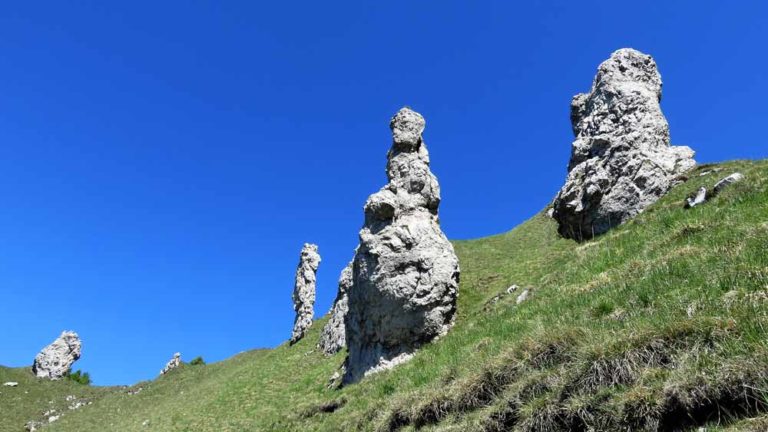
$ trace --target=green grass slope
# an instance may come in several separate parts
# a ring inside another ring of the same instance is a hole
[[[688,179],[634,220],[598,238],[581,244],[557,237],[555,223],[542,213],[506,234],[475,240],[454,242],[462,267],[458,321],[449,335],[421,350],[411,362],[339,390],[328,388],[328,381],[343,361],[343,354],[326,358],[314,348],[324,321],[316,322],[308,336],[296,345],[243,353],[220,363],[184,368],[151,382],[137,384],[143,391],[130,395],[126,389],[77,388],[89,393],[94,403],[66,414],[44,430],[59,431],[246,431],[432,430],[479,431],[695,430],[702,425],[717,430],[765,430],[768,402],[768,162],[737,161],[715,166],[702,166],[691,172]],[[38,382],[26,371],[0,369],[0,380],[25,375],[14,396],[0,387],[1,430],[23,430],[23,423],[41,414],[49,402],[72,391],[69,384]],[[736,170],[747,177],[701,207],[683,210],[682,199],[702,185],[709,186]],[[514,295],[501,295],[511,284],[533,288],[529,299],[517,306]],[[714,167],[721,171],[699,176]]]

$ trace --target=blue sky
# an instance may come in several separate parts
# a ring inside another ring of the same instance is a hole
[[[768,93],[765,23],[768,16],[766,2],[677,1],[673,2],[466,2],[440,0],[372,2],[107,2],[18,2],[4,6],[0,21],[0,327],[3,337],[0,365],[23,366],[64,329],[75,329],[84,340],[83,358],[75,366],[91,373],[97,384],[125,384],[154,377],[175,351],[216,362],[248,349],[275,346],[288,338],[294,317],[290,297],[299,251],[304,242],[316,242],[323,258],[318,275],[317,315],[325,314],[335,295],[337,277],[356,247],[365,198],[385,184],[385,154],[390,144],[389,117],[405,104],[427,117],[426,140],[443,193],[441,224],[450,239],[475,238],[507,231],[546,206],[563,182],[572,136],[568,116],[570,97],[588,90],[598,64],[620,47],[633,47],[655,56],[664,80],[663,109],[670,123],[673,143],[693,146],[700,162],[768,157],[765,135]]]

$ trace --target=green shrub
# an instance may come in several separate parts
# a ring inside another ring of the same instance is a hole
[[[67,378],[80,384],[87,385],[91,385],[91,380],[89,372],[83,372],[80,370],[78,370],[74,372],[69,371],[66,375]]]
[[[189,365],[193,366],[204,365],[206,364],[202,356],[198,356],[189,362]]]

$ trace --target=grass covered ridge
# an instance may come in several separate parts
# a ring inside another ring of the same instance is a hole
[[[737,161],[715,166],[702,166],[690,173],[688,179],[634,220],[591,241],[579,243],[557,237],[556,224],[542,213],[506,234],[475,240],[454,242],[462,270],[457,326],[445,337],[420,351],[411,362],[339,390],[328,389],[328,381],[343,361],[343,353],[327,358],[314,348],[325,319],[315,323],[308,336],[294,346],[247,352],[220,363],[185,368],[140,385],[142,392],[130,395],[126,389],[83,388],[92,393],[93,404],[66,414],[46,429],[54,431],[117,430],[121,431],[368,430],[544,431],[549,430],[684,430],[706,425],[717,430],[755,430],[768,424],[768,342],[768,162]],[[40,404],[69,392],[61,389],[18,407],[24,387],[52,389],[64,384],[39,382],[31,377],[15,389],[17,399],[8,399],[9,390],[0,389],[0,413],[12,412],[0,425],[18,431],[45,407]],[[738,170],[747,177],[699,208],[683,210],[683,199],[700,186],[712,187],[717,180]],[[532,288],[530,299],[516,306],[515,295],[500,295],[512,284]],[[0,380],[8,374],[23,375],[26,371],[0,369]],[[699,176],[715,167],[721,171]]]

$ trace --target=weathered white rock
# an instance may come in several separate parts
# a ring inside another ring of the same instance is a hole
[[[321,259],[319,254],[317,245],[306,243],[303,247],[300,255],[300,259],[295,278],[295,284],[292,298],[296,315],[292,335],[290,341],[291,346],[301,339],[312,324],[314,316],[314,305],[316,297],[316,275]]]
[[[342,270],[338,284],[338,292],[330,312],[330,316],[329,320],[321,332],[318,348],[327,355],[331,355],[336,353],[346,347],[346,341],[345,318],[348,311],[348,291],[352,284],[352,261]]]
[[[516,299],[516,304],[518,305],[522,303],[528,299],[530,295],[530,289],[526,288],[520,293]]]
[[[714,195],[716,195],[724,189],[729,186],[735,183],[742,181],[744,178],[743,174],[736,172],[722,179],[716,183],[713,189]]]
[[[3,385],[7,387],[16,387],[18,386],[18,382],[5,382]]]
[[[581,240],[603,233],[635,216],[666,193],[674,184],[676,177],[695,166],[693,149],[683,146],[670,146],[669,126],[660,108],[662,81],[655,62],[651,57],[633,49],[624,48],[614,52],[611,57],[600,65],[590,93],[576,95],[571,102],[571,122],[575,136],[566,181],[555,200],[553,217],[558,221],[560,234],[566,237]]]
[[[43,423],[39,421],[28,421],[25,425],[25,430],[29,432],[35,432],[39,430],[43,427]]]
[[[45,378],[53,380],[58,380],[65,376],[70,370],[73,363],[79,359],[81,355],[82,343],[77,333],[69,331],[64,331],[55,341],[43,349],[35,358],[32,368],[33,372],[39,378]]]
[[[438,218],[440,192],[437,180],[430,170],[428,153],[422,138],[425,122],[421,115],[404,107],[392,119],[390,125],[393,135],[393,144],[388,153],[387,172],[388,184],[369,197],[365,205],[365,223],[360,232],[360,243],[353,262],[352,286],[348,295],[349,309],[345,321],[348,350],[344,383],[356,382],[367,374],[388,368],[408,360],[418,348],[447,332],[454,323],[459,280],[459,263],[452,246],[440,229]]]
[[[686,202],[685,207],[688,208],[692,208],[696,206],[704,203],[707,199],[707,189],[704,187],[700,187],[695,196],[686,198]]]
[[[717,182],[711,192],[707,191],[707,189],[703,187],[699,189],[695,196],[686,198],[685,208],[692,208],[702,204],[718,195],[723,190],[733,184],[742,181],[745,177],[740,173],[736,172],[724,178]]]
[[[176,352],[173,356],[166,364],[164,368],[160,372],[161,375],[164,375],[177,368],[181,366],[182,362],[181,357],[181,353]]]

